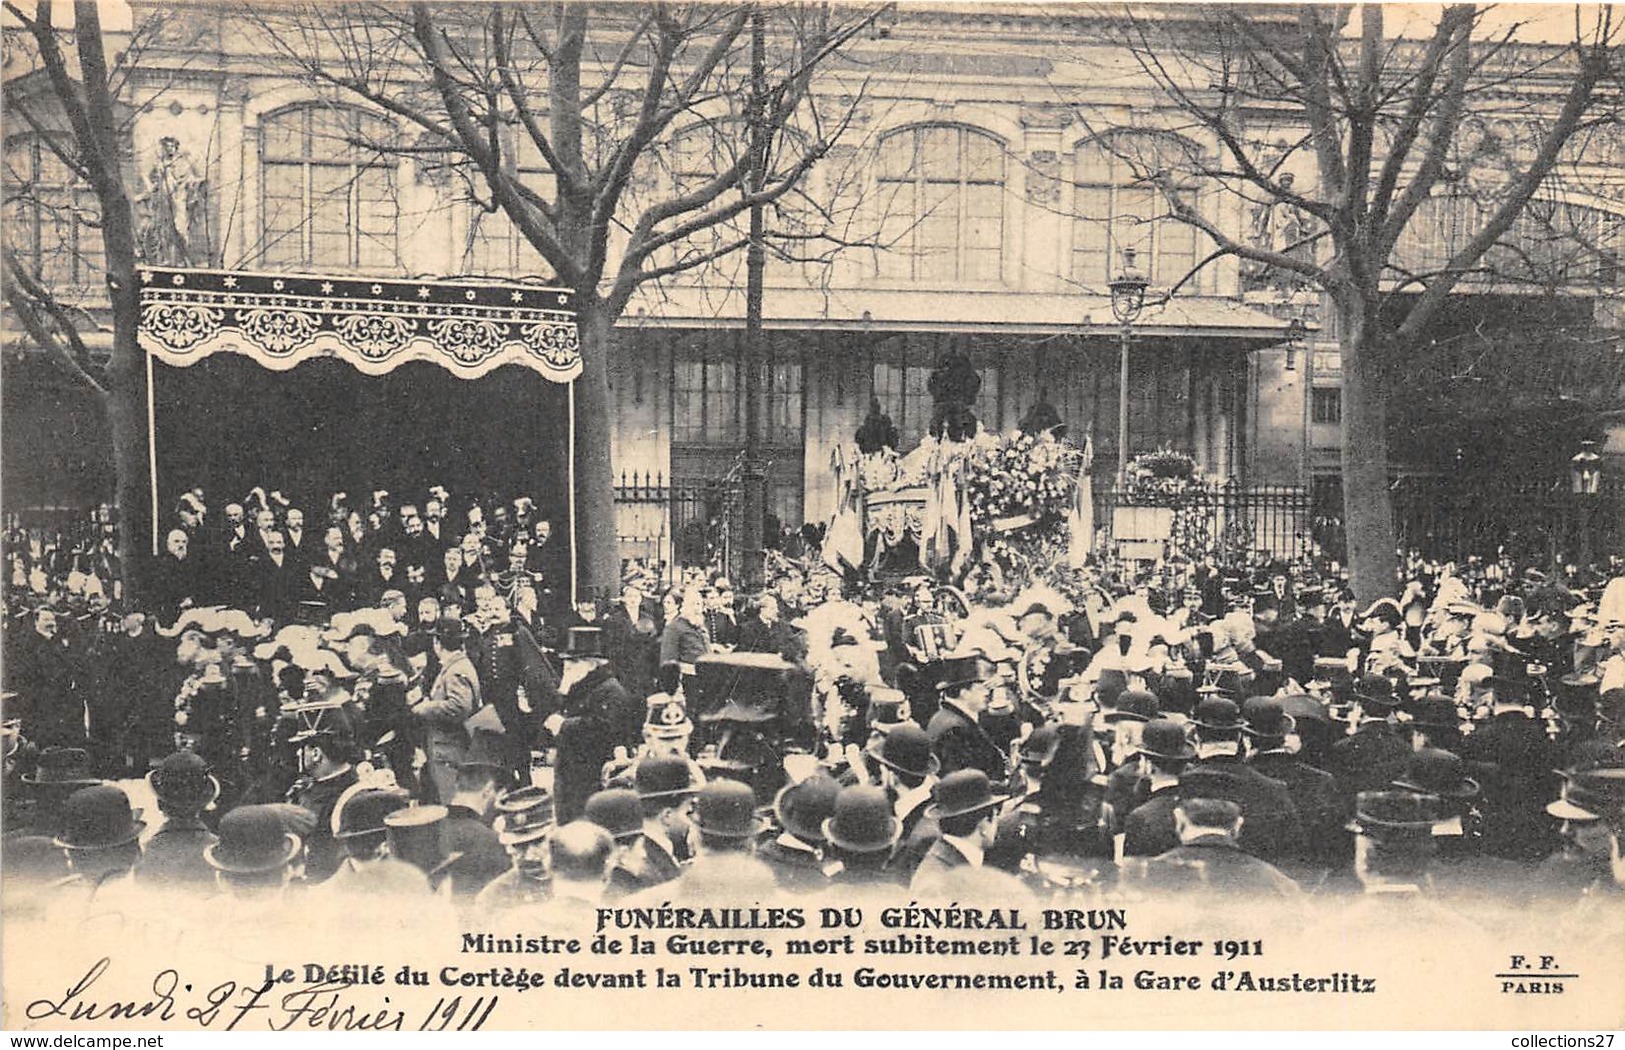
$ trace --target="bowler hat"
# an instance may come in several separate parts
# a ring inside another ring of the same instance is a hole
[[[1169,719],[1153,719],[1143,726],[1138,753],[1149,757],[1173,760],[1188,759],[1195,757],[1195,750],[1190,743],[1182,725]]]
[[[1465,775],[1463,759],[1451,752],[1436,748],[1424,748],[1412,754],[1402,775],[1393,781],[1393,786],[1424,794],[1456,799],[1468,799],[1478,796],[1480,786],[1476,780]]]
[[[889,850],[900,836],[901,823],[895,816],[891,802],[882,789],[863,785],[842,788],[835,799],[833,814],[822,825],[823,839],[840,849],[853,853],[871,853]]]
[[[88,753],[83,749],[52,746],[40,752],[34,772],[21,776],[23,782],[33,786],[82,787],[100,783],[100,779],[91,775]]]
[[[764,822],[755,814],[755,794],[749,786],[738,781],[726,779],[718,779],[705,785],[697,795],[694,808],[694,820],[702,834],[725,838],[745,838],[754,835],[762,829]]]
[[[646,757],[637,763],[634,777],[636,793],[640,799],[672,797],[694,794],[701,786],[689,761],[685,756],[672,754],[658,754]]]
[[[211,867],[228,873],[249,874],[265,872],[286,866],[297,854],[301,846],[300,838],[286,831],[283,818],[275,805],[252,805],[235,808],[223,816],[218,827],[219,840],[204,849],[204,858]]]
[[[1115,709],[1104,713],[1103,720],[1108,723],[1120,721],[1133,721],[1148,722],[1160,713],[1160,706],[1157,696],[1150,691],[1138,689],[1129,689],[1122,692],[1117,698]]]
[[[497,800],[495,807],[498,814],[495,825],[502,845],[512,845],[532,841],[546,835],[555,825],[553,796],[545,788],[530,786],[509,791]]]
[[[207,762],[194,752],[180,751],[168,756],[147,774],[147,782],[160,802],[169,804],[180,809],[204,810],[217,799],[221,791],[221,784],[209,771]]]
[[[626,788],[600,790],[587,799],[584,810],[584,818],[607,830],[616,841],[624,841],[641,834],[643,819],[641,804],[637,792]]]
[[[1264,696],[1255,696],[1248,699],[1242,707],[1241,713],[1245,723],[1243,730],[1248,736],[1258,738],[1282,738],[1294,732],[1296,727],[1294,718],[1286,713],[1284,705],[1276,698]]]
[[[1214,731],[1239,731],[1244,725],[1239,706],[1232,700],[1224,696],[1210,695],[1204,697],[1199,703],[1192,721],[1200,729]]]
[[[894,728],[881,740],[871,747],[868,753],[880,764],[903,774],[922,778],[937,772],[939,765],[937,757],[933,752],[929,738],[923,729],[913,722],[904,722]]]
[[[993,809],[1007,800],[1007,796],[994,794],[990,780],[984,772],[976,769],[964,769],[950,773],[938,782],[932,791],[933,803],[926,809],[926,816],[935,820],[977,813]]]
[[[823,841],[822,825],[833,813],[839,785],[831,776],[816,774],[798,783],[788,785],[777,793],[774,803],[774,813],[783,829],[805,842],[814,843]]]
[[[1048,767],[1054,760],[1061,746],[1061,739],[1057,726],[1052,723],[1047,723],[1034,729],[1022,742],[1020,748],[1020,757],[1023,763],[1034,764],[1041,768]]]
[[[363,788],[340,798],[335,808],[333,838],[346,839],[370,835],[383,835],[386,829],[385,816],[405,807],[410,803],[410,795],[403,790],[393,790],[381,788]]]
[[[1462,721],[1454,701],[1442,695],[1434,694],[1413,702],[1410,706],[1410,725],[1417,729],[1459,729]]]
[[[146,827],[139,810],[132,810],[128,796],[121,788],[111,784],[97,784],[76,790],[65,801],[61,815],[61,833],[55,841],[58,846],[72,850],[106,849],[134,841]]]
[[[1443,799],[1437,796],[1405,791],[1370,791],[1357,794],[1355,815],[1348,828],[1355,832],[1377,840],[1389,847],[1412,847],[1431,846],[1433,828],[1436,823],[1451,816]]]
[[[1365,675],[1356,680],[1354,687],[1354,696],[1363,706],[1392,708],[1399,706],[1400,700],[1396,695],[1393,681],[1385,676],[1377,675]]]

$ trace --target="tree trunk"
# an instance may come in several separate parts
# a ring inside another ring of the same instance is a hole
[[[112,306],[114,318],[114,347],[108,368],[107,393],[102,403],[108,420],[115,475],[115,499],[125,602],[129,607],[140,608],[148,595],[147,576],[153,562],[152,551],[153,536],[144,354],[135,341],[139,307],[133,291],[127,296],[114,293]]]
[[[612,323],[604,303],[596,297],[584,295],[577,301],[583,373],[575,382],[575,530],[578,599],[613,596],[619,584],[620,568],[616,537],[614,488],[611,455],[611,411],[607,361],[612,335]]]
[[[1351,583],[1357,599],[1362,605],[1396,592],[1397,554],[1389,480],[1382,337],[1374,317],[1368,314],[1366,304],[1357,298],[1352,302],[1340,303],[1342,392],[1342,462],[1344,507]]]

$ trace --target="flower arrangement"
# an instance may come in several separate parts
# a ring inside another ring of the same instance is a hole
[[[967,459],[966,481],[972,524],[978,533],[1007,532],[1038,525],[1059,525],[1070,507],[1076,484],[1077,450],[1048,436],[1018,433],[1002,437],[983,436],[973,447]]]
[[[1137,502],[1150,502],[1156,505],[1171,505],[1180,496],[1204,485],[1205,481],[1191,456],[1171,449],[1163,448],[1137,456],[1127,465],[1125,477],[1126,489]]]

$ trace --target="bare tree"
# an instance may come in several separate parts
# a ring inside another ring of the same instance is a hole
[[[314,80],[386,111],[414,134],[400,150],[461,177],[480,208],[506,219],[552,269],[555,280],[576,289],[585,369],[577,387],[577,513],[589,523],[614,521],[607,355],[612,327],[640,285],[704,267],[745,247],[742,220],[755,203],[774,204],[792,195],[845,129],[846,119],[826,113],[811,89],[815,76],[844,45],[871,25],[880,9],[793,5],[769,10],[769,71],[760,119],[770,144],[768,171],[753,181],[747,117],[751,99],[748,28],[751,7],[743,5],[599,5],[565,2],[518,5],[305,6],[264,15],[257,22],[272,47]],[[583,590],[601,593],[617,585],[619,568],[612,529],[594,527],[578,534]],[[822,231],[786,231],[782,244],[810,244]]]
[[[1387,408],[1400,362],[1425,348],[1425,334],[1452,296],[1482,274],[1530,204],[1549,184],[1580,137],[1619,119],[1619,28],[1610,8],[1576,10],[1566,45],[1526,45],[1516,25],[1491,34],[1481,9],[1467,4],[1444,8],[1422,36],[1390,33],[1383,4],[1263,8],[1244,5],[1125,14],[1115,21],[1116,35],[1180,116],[1173,130],[1184,145],[1176,162],[1140,160],[1137,174],[1161,190],[1171,217],[1202,230],[1223,254],[1243,259],[1244,272],[1317,289],[1328,297],[1341,350],[1344,499],[1352,582],[1363,601],[1395,588],[1396,546],[1389,489]],[[1424,221],[1444,204],[1470,197],[1474,206],[1456,208],[1465,230],[1422,267],[1407,267],[1406,238],[1428,240]],[[1225,208],[1249,211],[1250,231],[1239,235]],[[1497,120],[1516,130],[1517,143],[1502,142],[1492,129]]]
[[[28,337],[93,394],[109,420],[113,448],[120,543],[126,598],[139,601],[145,581],[143,554],[151,543],[150,500],[146,483],[148,442],[144,405],[145,388],[144,359],[136,338],[139,319],[138,234],[123,158],[127,155],[129,109],[121,103],[132,59],[153,27],[137,27],[126,46],[111,62],[96,0],[76,0],[71,29],[54,24],[51,0],[39,0],[31,13],[9,0],[3,6],[15,25],[7,27],[7,50],[24,70],[5,81],[5,102],[14,120],[32,132],[40,147],[88,189],[88,202],[33,200],[35,207],[82,207],[87,228],[99,231],[100,268],[105,274],[113,348],[104,368],[94,359],[83,333],[92,327],[91,313],[69,295],[71,289],[53,286],[9,238],[2,258],[5,301]],[[32,186],[7,180],[8,205],[33,192]]]

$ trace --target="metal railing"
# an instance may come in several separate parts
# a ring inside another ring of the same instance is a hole
[[[1308,492],[1295,486],[1243,485],[1234,481],[1188,484],[1175,491],[1116,485],[1095,489],[1094,497],[1096,527],[1121,555],[1134,558],[1182,557],[1193,560],[1211,554],[1226,560],[1259,555],[1291,561],[1311,556],[1317,544]]]
[[[615,485],[617,543],[623,565],[638,560],[669,583],[678,569],[693,566],[714,567],[736,576],[740,569],[740,544],[744,489],[738,477],[669,479],[659,472],[623,472]]]

